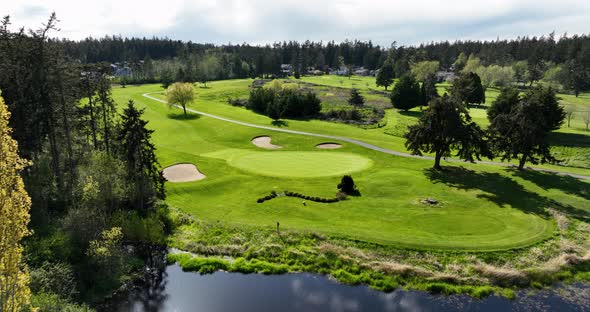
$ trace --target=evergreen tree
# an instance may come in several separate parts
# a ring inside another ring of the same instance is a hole
[[[479,76],[475,73],[471,72],[466,73],[462,74],[453,82],[451,89],[451,94],[455,97],[459,99],[463,103],[468,106],[470,104],[481,104],[485,103],[485,92]]]
[[[359,106],[359,107],[364,105],[365,101],[364,97],[360,94],[359,90],[355,88],[352,88],[350,92],[350,96],[348,100],[348,103],[353,106]]]
[[[433,74],[427,76],[422,84],[421,89],[421,93],[422,97],[421,106],[423,105],[428,106],[429,102],[434,99],[440,97],[437,90],[436,85],[436,76]]]
[[[29,277],[22,259],[23,249],[21,243],[22,238],[30,234],[27,227],[30,217],[29,212],[31,205],[30,199],[25,189],[20,173],[29,163],[25,160],[19,157],[17,142],[11,138],[11,130],[8,124],[10,115],[2,97],[0,95],[0,311],[13,312],[24,311],[25,306],[29,303],[30,292],[28,287]]]
[[[421,90],[419,83],[415,80],[413,76],[409,75],[403,75],[399,80],[394,86],[391,95],[391,101],[394,107],[398,109],[401,109],[406,111],[414,107],[419,106],[422,101],[422,97]]]
[[[385,87],[385,90],[393,83],[394,79],[394,69],[392,64],[388,61],[386,61],[380,69],[377,75],[376,80],[376,85]]]
[[[160,166],[154,151],[156,150],[151,140],[151,136],[154,131],[146,128],[148,122],[140,118],[144,111],[140,110],[135,107],[134,102],[130,100],[121,117],[122,122],[119,127],[117,137],[119,145],[119,152],[121,156],[127,163],[127,172],[129,181],[135,186],[134,201],[134,207],[140,211],[144,211],[154,203],[151,202],[154,197],[161,198],[165,197],[163,178],[160,173]]]
[[[565,112],[559,104],[554,90],[550,88],[536,87],[529,91],[519,100],[516,90],[505,89],[491,107],[488,116],[490,123],[488,130],[492,139],[493,149],[502,155],[502,160],[519,159],[518,169],[522,170],[526,162],[530,162],[534,164],[543,163],[556,160],[550,153],[550,147],[547,136],[549,132],[559,129],[565,118]]]
[[[474,155],[479,161],[481,156],[493,157],[484,138],[484,132],[471,118],[467,110],[460,101],[445,94],[442,98],[438,98],[431,101],[428,108],[421,117],[418,123],[409,127],[409,131],[403,136],[407,139],[405,145],[413,154],[420,155],[424,152],[435,154],[435,158],[434,169],[441,170],[440,161],[442,157],[450,156],[452,151],[456,150],[459,158],[469,161],[474,161]]]

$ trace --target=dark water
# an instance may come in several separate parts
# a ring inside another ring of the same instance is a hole
[[[255,311],[429,311],[590,311],[590,286],[584,285],[563,286],[550,291],[537,292],[533,294],[521,293],[515,301],[493,296],[480,300],[464,296],[447,296],[431,295],[423,292],[398,290],[391,293],[378,292],[363,286],[342,285],[323,276],[302,273],[270,276],[255,274],[248,275],[222,272],[206,275],[182,271],[178,265],[171,265],[153,275],[149,282],[111,303],[110,311]]]

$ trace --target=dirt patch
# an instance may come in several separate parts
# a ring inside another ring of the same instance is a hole
[[[316,145],[316,148],[325,149],[337,149],[342,147],[342,145],[337,143],[323,143]]]
[[[163,175],[166,180],[172,182],[188,182],[201,180],[207,177],[199,171],[195,165],[191,164],[177,164],[163,169]]]
[[[278,149],[283,147],[281,146],[272,144],[271,141],[271,137],[267,136],[260,136],[252,139],[251,142],[258,147],[264,148],[267,149]]]

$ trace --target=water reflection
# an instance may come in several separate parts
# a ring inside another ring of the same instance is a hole
[[[590,287],[582,285],[570,286],[554,291],[545,291],[528,296],[524,294],[517,299],[512,301],[497,297],[490,297],[483,300],[479,300],[464,296],[434,296],[422,292],[398,290],[391,293],[384,293],[372,290],[366,287],[342,285],[325,277],[311,274],[292,274],[269,276],[255,274],[247,275],[234,273],[220,272],[208,275],[184,272],[177,265],[165,266],[164,259],[153,259],[160,270],[155,270],[146,284],[133,291],[125,298],[113,303],[117,311],[292,311],[474,311],[590,311]]]

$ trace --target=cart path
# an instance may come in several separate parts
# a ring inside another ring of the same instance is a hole
[[[422,156],[391,150],[364,142],[359,140],[346,137],[329,135],[302,131],[292,130],[260,125],[239,121],[187,108],[186,110],[193,113],[223,121],[248,127],[261,129],[278,132],[322,138],[347,142],[373,150],[380,152],[397,156],[404,157],[428,160],[434,160],[434,158],[430,156]],[[590,176],[580,175],[555,170],[527,167],[529,169],[542,172],[546,172],[581,179],[590,180]],[[491,161],[475,161],[475,163],[498,166],[508,167],[512,166],[511,164]],[[166,101],[152,96],[149,94],[158,93],[160,92],[153,92],[149,93],[144,93],[143,97],[165,104],[169,103]],[[444,161],[457,163],[465,161],[452,158],[448,158]],[[174,107],[182,109],[181,105],[173,105]]]

